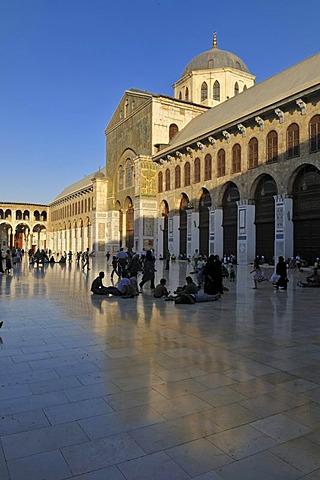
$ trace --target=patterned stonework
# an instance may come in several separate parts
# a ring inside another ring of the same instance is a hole
[[[141,195],[147,196],[148,195],[156,195],[157,191],[156,190],[156,177],[157,175],[155,170],[151,170],[150,168],[141,168],[141,182],[140,191]]]

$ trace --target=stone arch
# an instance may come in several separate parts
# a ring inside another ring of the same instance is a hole
[[[260,176],[256,179],[254,197],[255,203],[255,217],[256,239],[256,255],[264,256],[267,262],[271,263],[274,257],[275,227],[275,211],[274,196],[278,194],[278,191],[276,183],[274,179],[271,175],[265,174]]]
[[[310,264],[314,264],[315,259],[320,256],[320,210],[319,206],[320,190],[320,170],[312,164],[303,164],[293,174],[294,179],[292,187],[293,203],[294,250],[294,254],[299,255]]]

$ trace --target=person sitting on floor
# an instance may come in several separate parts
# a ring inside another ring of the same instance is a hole
[[[193,282],[193,280],[191,276],[187,276],[189,277],[186,277],[186,284],[182,287],[178,287],[176,291],[174,293],[178,295],[182,293],[191,294],[193,294],[198,293],[198,289],[197,285]]]
[[[138,296],[139,294],[139,289],[136,275],[132,274],[130,274],[129,278],[131,286],[131,292],[135,295],[133,296]],[[131,296],[130,297],[131,299]]]
[[[122,277],[118,283],[117,287],[113,286],[105,287],[105,291],[107,295],[108,294],[115,296],[119,296],[127,298],[132,298],[134,297],[134,293],[132,292],[131,283],[127,273],[123,271],[122,276]]]
[[[105,275],[103,271],[101,271],[100,273],[99,271],[99,276],[93,280],[91,288],[91,292],[94,294],[101,295],[108,295],[107,287],[104,286],[102,281]]]
[[[308,276],[306,279],[307,283],[310,284],[320,284],[320,276],[318,272],[317,268],[314,268],[312,275]]]
[[[156,287],[154,293],[154,298],[157,298],[168,297],[169,293],[170,293],[167,289],[165,285],[166,285],[166,280],[165,278],[161,278],[160,282]]]

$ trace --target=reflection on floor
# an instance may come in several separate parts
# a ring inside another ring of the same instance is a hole
[[[315,289],[298,289],[296,282],[305,279],[306,273],[291,273],[288,291],[274,291],[270,283],[264,282],[254,291],[250,267],[238,267],[236,282],[224,281],[229,290],[216,302],[191,305],[178,305],[153,298],[147,284],[144,293],[133,299],[95,297],[90,294],[90,284],[100,270],[107,271],[104,284],[108,284],[111,267],[106,267],[103,260],[94,259],[90,272],[83,273],[76,265],[55,265],[37,269],[24,264],[15,269],[13,276],[0,275],[0,320],[5,321],[1,331],[0,360],[0,476],[1,480],[58,480],[74,478],[80,480],[168,480],[172,479],[233,480],[320,480],[320,356],[319,291]],[[177,262],[166,272],[161,261],[157,263],[157,281],[164,275],[172,292],[192,269],[189,265]]]

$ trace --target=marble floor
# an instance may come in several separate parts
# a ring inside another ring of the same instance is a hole
[[[91,270],[84,274],[75,264],[63,266],[58,264],[36,269],[24,263],[10,277],[0,274],[0,320],[5,321],[0,333],[0,480],[184,480],[316,480],[320,479],[320,290],[296,288],[297,280],[304,280],[306,273],[291,272],[288,291],[275,291],[269,282],[264,282],[254,291],[250,267],[238,267],[236,283],[224,282],[229,289],[217,302],[189,305],[178,305],[153,298],[149,287],[136,299],[104,298],[90,295],[90,284],[100,270],[108,271],[104,259],[94,259]],[[170,271],[163,271],[163,262],[157,262],[157,281],[164,275],[172,292],[182,282],[192,267],[180,262],[171,265]]]

